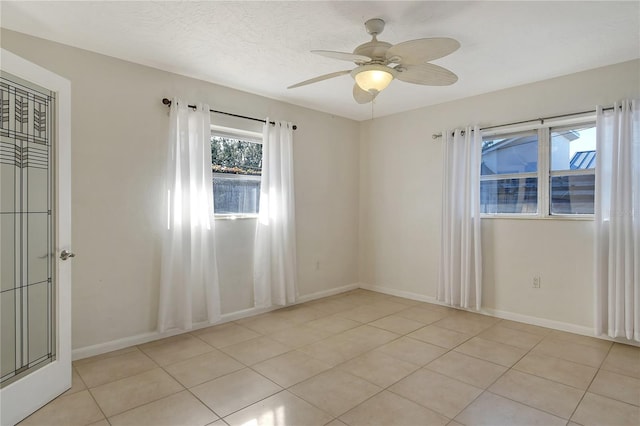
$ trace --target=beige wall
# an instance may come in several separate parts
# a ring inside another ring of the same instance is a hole
[[[133,338],[155,331],[160,259],[161,197],[168,112],[159,99],[174,96],[209,103],[212,108],[254,116],[290,120],[298,125],[294,140],[299,288],[302,296],[330,291],[358,282],[376,289],[426,299],[435,297],[440,252],[441,142],[431,140],[431,133],[467,124],[489,125],[594,108],[596,104],[608,105],[622,97],[640,96],[640,60],[616,65],[360,123],[62,45],[3,30],[1,46],[72,81],[73,250],[78,253],[73,265],[73,348],[80,348]],[[537,321],[585,328],[591,326],[593,313],[592,281],[593,243],[593,221],[588,221],[483,219],[484,299],[487,309]],[[251,261],[254,220],[217,221],[223,314],[240,311],[252,307]],[[259,131],[252,122],[213,116],[217,124]],[[542,276],[541,289],[530,288],[533,273]]]
[[[440,250],[440,225],[442,170],[441,162],[442,140],[432,140],[432,133],[440,133],[443,129],[470,124],[485,126],[546,116],[595,109],[596,104],[609,105],[622,98],[640,96],[640,61],[629,62],[417,110],[362,123],[360,150],[360,280],[363,285],[385,291],[431,299],[436,296]],[[594,309],[592,272],[594,236],[593,221],[484,219],[482,223],[484,280],[484,306],[505,316],[569,328],[579,331],[592,326]],[[532,289],[533,274],[541,275],[541,289]]]
[[[169,110],[160,103],[163,97],[181,97],[188,101],[209,103],[212,108],[252,116],[291,121],[298,125],[294,140],[299,292],[304,296],[357,283],[358,221],[358,123],[250,94],[8,31],[2,30],[1,46],[70,80],[72,85],[72,241],[77,257],[73,260],[72,321],[73,348],[81,348],[146,334],[155,330],[156,324],[161,245],[162,195]],[[231,313],[252,307],[251,263],[255,220],[218,220],[217,225],[221,283],[221,302],[223,313]],[[259,131],[253,122],[212,115],[214,123]]]

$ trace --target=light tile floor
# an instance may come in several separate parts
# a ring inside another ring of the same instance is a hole
[[[362,290],[354,291],[74,362],[72,388],[20,424],[25,425],[218,425],[287,425],[295,426],[384,425],[640,425],[640,348],[514,322]]]

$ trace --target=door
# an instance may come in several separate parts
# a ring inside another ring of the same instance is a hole
[[[0,410],[0,425],[15,424],[63,392],[71,386],[70,288],[71,284],[70,243],[70,82],[3,49],[0,53],[0,274],[1,281],[0,330],[1,349]]]

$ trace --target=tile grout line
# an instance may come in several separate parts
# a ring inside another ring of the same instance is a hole
[[[377,328],[381,330],[391,332],[398,335],[398,337],[385,343],[376,346],[360,354],[342,361],[326,370],[318,373],[292,385],[286,388],[288,392],[290,388],[320,375],[332,369],[336,369],[354,359],[376,350],[383,346],[399,340],[405,337],[409,338],[407,335],[412,332],[404,334],[397,333],[371,325],[371,322],[393,315],[405,310],[412,308],[414,306],[407,306],[406,308],[401,310],[373,320],[367,323],[361,323],[361,325],[336,333],[334,336],[338,336],[356,328],[367,325]],[[339,418],[342,416],[375,397],[385,391],[388,391],[401,398],[406,399],[406,398],[388,389],[395,384],[424,367],[418,366],[415,370],[395,382],[385,387],[382,387],[362,377],[353,374],[347,371],[340,370],[340,372],[350,375],[366,382],[379,388],[379,391],[339,415],[334,417],[334,420],[343,421]],[[325,411],[311,402],[292,392],[292,394],[324,412]],[[418,405],[440,415],[443,415],[434,410],[416,403]],[[423,324],[422,328],[426,327],[429,324]],[[448,416],[442,416],[450,420]],[[395,358],[387,353],[386,355]],[[333,416],[330,412],[329,416]],[[414,401],[408,400],[409,401],[415,403]],[[417,341],[417,339],[411,339]]]
[[[101,406],[98,402],[93,393],[90,389],[95,389],[96,387],[104,385],[115,382],[122,379],[133,376],[129,376],[103,383],[99,385],[92,388],[86,385],[85,381],[80,373],[77,368],[72,366],[72,369],[76,370],[76,372],[94,402],[102,414],[106,422],[110,425],[112,424]],[[130,351],[123,353],[97,360],[94,362],[99,362],[105,360],[112,359],[124,355],[135,352],[136,351]],[[155,361],[149,357],[142,351],[136,346],[134,346],[141,354],[147,358],[156,365],[156,368],[159,367]],[[151,370],[147,370],[138,374],[141,374],[145,372]]]
[[[554,416],[560,418],[564,420],[562,417],[555,414],[530,405],[521,401],[518,401],[508,397],[494,393],[489,388],[495,384],[499,379],[503,377],[509,372],[513,370],[519,373],[519,370],[514,370],[514,366],[518,363],[525,357],[531,353],[536,347],[542,343],[542,341],[548,336],[545,336],[532,347],[506,370],[504,373],[489,386],[485,390],[485,391],[497,396],[507,399],[525,406]],[[570,416],[567,420],[567,424],[570,420]]]
[[[516,400],[512,398],[495,393],[487,389],[486,392],[490,393],[495,396],[506,399],[508,400],[524,406],[531,409],[556,417],[562,420],[569,422],[571,418],[565,418],[556,414],[550,412],[546,410],[532,406],[524,402]]]
[[[479,336],[479,334],[503,321],[501,320],[491,326],[482,331],[481,331],[464,341],[453,347],[439,357],[420,368],[425,368],[427,365],[451,352],[455,352],[483,361],[492,363],[501,367],[506,367],[506,370],[501,374],[492,382],[484,388],[483,387],[481,393],[462,408],[451,420],[454,422],[456,417],[486,392],[490,393],[497,396],[505,398],[533,409],[553,415],[556,417],[561,418],[561,417],[524,403],[510,398],[495,394],[488,389],[511,370],[512,370],[514,365],[515,365],[533,350],[544,338],[544,337],[531,348],[528,350],[509,367],[490,361],[457,351],[455,349],[464,344],[473,338]],[[476,385],[472,385],[445,374],[441,374],[448,378],[480,389]],[[499,343],[512,346],[501,342],[497,342],[487,339],[482,339],[495,343]],[[525,349],[513,346],[514,348]]]
[[[258,371],[253,368],[253,366],[262,362],[270,360],[289,353],[298,351],[302,348],[343,334],[354,329],[365,325],[369,325],[369,323],[363,323],[359,321],[348,318],[344,318],[349,320],[358,322],[359,325],[338,332],[326,337],[297,348],[293,348],[289,351],[282,354],[267,358],[251,365],[243,364],[243,365],[281,388],[281,390],[264,398],[225,416],[227,417],[250,406],[273,396],[279,393],[285,392],[289,392],[295,397],[305,402],[315,408],[328,415],[332,420],[325,424],[328,424],[335,420],[339,420],[340,415],[341,416],[356,407],[353,407],[341,414],[336,416],[315,405],[314,403],[305,399],[301,396],[290,390],[292,387],[318,376],[364,354],[364,353],[372,351],[383,344],[341,362],[306,378],[287,387],[283,387]],[[338,314],[331,314],[301,323],[304,324],[318,319],[327,318]],[[320,362],[325,362],[303,352],[308,357]],[[342,373],[349,374],[362,380],[367,380],[351,374],[347,372]],[[382,389],[373,396],[385,390],[381,388]],[[367,381],[369,383],[380,388],[379,386]],[[365,402],[366,400],[358,404],[359,405]],[[364,304],[359,306],[365,306]]]
[[[209,380],[185,389],[188,391],[199,401],[206,407],[216,415],[219,419],[228,424],[224,419],[242,410],[284,391],[288,391],[288,389],[280,385],[253,368],[253,365],[296,351],[298,349],[292,348],[287,352],[264,359],[253,364],[248,364],[236,358],[232,355],[224,351],[223,348],[217,348],[209,344],[211,346],[225,355],[243,365],[244,368],[229,372]],[[221,416],[214,410],[192,392],[191,388],[203,385],[223,377],[225,377],[242,370],[243,369],[247,369],[259,375],[280,388],[280,390],[263,398],[260,399],[229,413],[223,417]],[[261,335],[253,338],[268,337],[260,332],[245,326],[239,325]],[[303,399],[306,402],[315,407],[314,405]],[[200,339],[203,343],[208,343]],[[253,340],[248,338],[246,341]],[[197,335],[193,337],[199,338]],[[299,398],[300,397],[292,393],[294,395]],[[326,413],[323,409],[321,411]],[[171,375],[168,371],[167,374]]]
[[[594,375],[589,384],[586,388],[580,400],[574,409],[569,419],[571,422],[571,418],[574,416],[581,404],[589,390],[589,389],[595,380],[599,373],[602,366],[609,355],[614,345],[615,344],[611,344],[608,349],[607,353],[603,358],[598,367],[595,374]]]
[[[583,398],[586,393],[586,389],[584,390],[580,389],[558,382],[538,376],[534,374],[531,374],[532,376],[537,377],[551,381],[568,386],[583,392],[583,394],[581,398],[576,405],[570,416],[566,419],[556,414],[540,408],[533,406],[521,401],[516,400],[512,398],[494,393],[489,388],[495,384],[498,380],[512,370],[522,373],[529,374],[531,373],[523,372],[513,368],[520,361],[534,350],[537,346],[541,344],[544,339],[549,336],[546,336],[542,339],[522,356],[497,379],[489,386],[484,390],[496,396],[504,398],[525,406],[535,410],[537,410],[567,421],[567,425],[571,421],[571,417],[572,417]],[[553,358],[562,359],[555,357],[548,355]]]
[[[229,424],[223,419],[237,412],[274,395],[282,391],[277,392],[268,396],[230,413],[223,417],[196,395],[191,389],[197,386],[200,386],[223,377],[225,377],[242,370],[243,369],[249,369],[255,372],[251,367],[238,359],[235,358],[231,355],[199,338],[197,335],[191,335],[194,337],[213,348],[214,350],[218,351],[227,356],[244,366],[243,368],[226,373],[207,381],[198,384],[191,387],[187,387],[184,385],[168,371],[164,368],[172,365],[181,362],[190,360],[198,356],[209,353],[207,352],[190,357],[161,367],[167,374],[175,380],[188,392],[205,407],[226,424]],[[249,329],[261,335],[258,337],[265,337],[263,334],[252,329]],[[265,378],[281,388],[283,388],[266,377]],[[242,326],[245,328],[250,328]]]
[[[458,412],[452,419],[454,421],[457,416],[459,415],[477,400],[486,392],[492,393],[488,389],[512,369],[514,365],[527,355],[531,350],[528,351],[521,357],[509,367],[499,364],[483,359],[472,356],[473,355],[464,354],[461,352],[455,351],[455,349],[470,340],[469,338],[467,341],[461,343],[450,350],[449,352],[456,352],[465,355],[500,366],[501,367],[506,367],[506,370],[502,373],[494,380],[484,388],[483,388],[481,393]],[[501,320],[497,322],[492,326],[488,328],[490,328],[501,323],[503,321]],[[487,338],[483,340],[488,340]],[[477,335],[473,337],[477,337]]]
[[[106,420],[109,425],[111,424],[108,419],[102,408],[98,403],[90,389],[82,378],[80,374],[75,367],[72,366],[72,370],[76,370],[76,373],[85,387],[85,388],[88,392],[89,395],[94,402],[95,404],[98,408],[103,416],[104,420]],[[87,423],[88,426],[92,423]]]
[[[91,391],[96,388],[114,383],[144,374],[148,373],[151,371],[158,369],[162,370],[165,373],[180,386],[184,389],[162,396],[161,397],[127,409],[123,411],[114,414],[109,417],[114,417],[121,414],[152,403],[174,395],[181,392],[187,388],[184,386],[171,375],[161,366],[151,358],[145,353],[141,351],[144,355],[157,365],[153,368],[146,370],[127,376],[123,377],[107,382],[98,385],[91,388],[87,387],[87,389],[103,414],[108,423],[111,424],[99,403]]]
[[[386,391],[391,393],[395,395],[400,398],[404,399],[441,416],[448,420],[447,424],[454,420],[448,416],[433,409],[429,407],[423,405],[415,401],[409,399],[404,396],[397,393],[390,389],[393,386],[418,371],[425,368],[429,364],[434,361],[444,356],[453,350],[456,346],[452,348],[445,348],[407,336],[413,332],[412,331],[405,334],[400,334],[399,337],[366,352],[365,353],[371,352],[381,347],[399,340],[406,337],[417,342],[429,344],[436,346],[443,349],[447,349],[447,351],[422,366],[418,365],[418,368],[405,376],[390,384],[385,387],[382,387],[376,384],[371,382],[365,378],[354,376],[366,381],[371,384],[372,384],[381,388],[381,390],[377,392],[373,395],[340,415],[338,418],[343,415],[351,411],[361,405],[372,399],[376,396]],[[449,317],[449,314],[444,317],[429,323],[425,324],[416,330],[424,328],[442,319]],[[336,368],[340,365],[344,364],[353,359],[357,358],[359,356],[356,356],[337,365],[333,368]],[[473,336],[468,339],[464,341],[459,344],[460,345],[469,340]],[[391,355],[384,353],[392,358],[397,359]],[[416,364],[404,361],[415,366]],[[464,383],[456,379],[450,378],[451,379]],[[403,310],[411,309],[409,307]],[[344,373],[352,374],[348,372]],[[397,313],[402,311],[398,311]],[[360,356],[365,354],[361,354]]]
[[[175,395],[188,389],[185,387],[172,376],[167,373],[161,366],[157,367],[161,369],[166,373],[182,387],[182,389],[168,394],[161,397],[127,409],[123,411],[114,414],[109,417],[114,417],[125,413],[139,408],[156,402],[161,400]],[[137,374],[131,376],[125,377],[121,379],[115,380],[117,381],[126,379],[131,377],[135,377]],[[138,374],[144,374],[151,370],[146,371]],[[105,417],[108,421],[108,418],[105,414]],[[113,384],[115,382],[108,382]],[[97,386],[92,389],[94,389],[99,386]]]
[[[198,401],[205,407],[209,410],[216,416],[217,416],[219,420],[222,420],[224,418],[219,415],[219,414],[203,401],[196,395],[192,392],[190,388],[186,388],[187,393],[188,392]],[[216,420],[217,421],[216,419],[214,422],[214,424]]]
[[[570,387],[570,388],[575,389],[581,391],[585,391],[589,388],[587,384],[587,388],[583,389],[570,384],[565,383],[552,378],[549,378],[538,374],[523,370],[518,369],[512,367],[515,371],[521,373],[526,374],[542,379],[550,381],[554,383]],[[594,368],[596,367],[591,367],[587,365],[574,362],[544,354],[545,356],[570,363],[582,367]],[[600,369],[596,369],[596,373],[593,375],[595,376]]]
[[[91,389],[87,388],[87,390],[92,399],[102,414],[104,418],[109,424],[110,425],[111,423],[100,405],[91,391]]]

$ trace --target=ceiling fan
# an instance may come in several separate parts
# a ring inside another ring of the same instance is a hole
[[[353,62],[358,66],[354,69],[334,72],[303,81],[287,88],[291,89],[348,74],[354,78],[353,97],[360,104],[372,102],[378,94],[388,86],[394,78],[408,83],[432,86],[440,86],[451,85],[459,79],[453,72],[428,62],[451,54],[461,46],[457,40],[450,38],[426,38],[411,40],[394,45],[377,39],[377,36],[383,32],[385,24],[384,20],[376,18],[365,21],[365,27],[368,33],[372,36],[372,40],[359,46],[351,53],[313,49],[312,53],[335,59]]]

